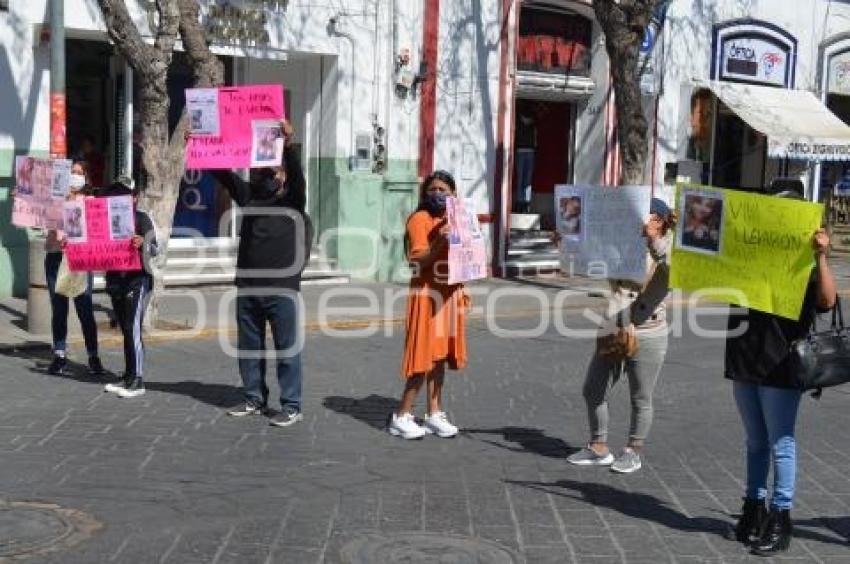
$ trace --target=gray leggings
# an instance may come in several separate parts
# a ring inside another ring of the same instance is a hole
[[[583,395],[587,405],[592,441],[599,442],[607,442],[609,420],[608,399],[613,388],[625,372],[628,377],[632,405],[629,437],[632,444],[642,444],[647,437],[652,421],[653,414],[652,397],[656,382],[665,358],[668,341],[668,335],[666,330],[644,335],[638,333],[639,351],[635,358],[621,363],[612,363],[595,353],[589,365],[583,389]]]

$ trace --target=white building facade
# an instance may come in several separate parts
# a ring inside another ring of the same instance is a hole
[[[225,63],[228,85],[281,83],[285,88],[287,112],[295,126],[308,184],[308,207],[324,257],[355,278],[400,281],[407,275],[403,256],[404,222],[417,203],[419,179],[437,167],[455,175],[461,196],[472,197],[490,245],[491,264],[494,274],[509,273],[522,249],[510,235],[520,228],[548,231],[554,222],[554,185],[565,183],[616,185],[619,165],[614,107],[604,43],[590,0],[201,0],[202,22],[211,32],[212,47]],[[698,168],[699,181],[754,189],[781,175],[803,178],[811,196],[845,172],[841,165],[767,157],[765,140],[701,85],[706,81],[755,84],[811,91],[840,118],[850,122],[850,2],[832,0],[673,0],[658,33],[648,35],[644,98],[649,123],[647,180],[657,186]],[[95,1],[65,0],[68,150],[77,151],[83,137],[90,136],[103,155],[103,182],[138,167],[134,144],[134,75],[108,39]],[[35,0],[0,6],[0,99],[6,102],[0,116],[0,217],[9,218],[14,155],[47,156],[49,145],[49,38],[42,34],[49,17],[46,0]],[[209,177],[189,174],[182,184],[175,225],[198,234],[205,244],[233,246],[234,232],[220,223],[230,204]],[[0,222],[0,297],[27,293],[27,232]],[[171,81],[172,121],[177,121],[191,74],[178,55]],[[134,22],[149,37],[146,3],[127,0]],[[771,54],[769,68],[743,59]],[[193,246],[193,239],[176,237],[174,245]],[[741,62],[729,59],[734,47],[740,48]]]
[[[822,158],[808,158],[799,154],[786,154],[784,159],[771,149],[771,136],[783,127],[800,129],[796,114],[810,111],[829,111],[821,116],[850,124],[850,2],[822,0],[766,1],[717,0],[704,2],[675,1],[670,4],[660,46],[653,53],[661,74],[657,113],[652,119],[657,125],[657,142],[653,144],[655,178],[678,175],[719,186],[759,191],[778,178],[800,179],[809,199],[825,201],[837,180],[849,171],[850,145],[846,140],[833,144]],[[779,90],[809,92],[819,101],[820,109],[794,93],[785,96]],[[787,108],[777,112],[769,100],[790,100]],[[775,120],[775,126],[756,129],[750,125],[761,120]],[[738,100],[735,95],[762,92],[762,97],[750,94],[750,100]],[[669,165],[683,162],[683,171]],[[776,91],[764,91],[750,86],[771,88]],[[794,100],[805,102],[796,106]]]

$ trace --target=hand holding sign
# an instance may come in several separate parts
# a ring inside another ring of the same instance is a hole
[[[187,100],[194,99],[197,105],[190,110],[190,124],[193,134],[187,136],[187,169],[227,169],[252,167],[252,162],[270,163],[274,157],[268,150],[276,151],[275,142],[283,128],[280,120],[285,118],[283,89],[281,85],[257,85],[203,90],[200,94],[194,89],[187,89]],[[218,134],[209,133],[216,129],[210,125],[214,121],[203,116],[212,113],[218,114]],[[195,111],[196,118],[192,124],[191,110]]]

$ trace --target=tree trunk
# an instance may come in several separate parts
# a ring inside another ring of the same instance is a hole
[[[146,196],[146,204],[159,228],[160,246],[161,251],[157,262],[160,267],[156,270],[149,314],[149,319],[154,320],[158,317],[162,293],[166,285],[163,277],[168,254],[167,242],[170,240],[177,200],[179,196],[180,183],[184,172],[185,134],[187,127],[185,109],[169,141],[166,135],[163,147],[167,148],[166,153],[156,157],[156,162],[151,162],[149,166],[159,166],[161,170],[158,183],[153,185],[153,191],[149,181]],[[193,71],[193,82],[196,87],[206,87],[219,86],[223,83],[224,68],[221,62],[210,50],[199,17],[199,6],[197,0],[178,0],[176,3],[179,10],[179,32]],[[167,126],[168,108],[166,104],[164,118]]]
[[[173,134],[169,135],[169,98],[167,85],[168,71],[172,61],[175,42],[180,35],[193,67],[195,84],[201,86],[217,86],[223,83],[223,67],[218,59],[211,53],[199,21],[199,8],[197,0],[157,0],[154,4],[159,23],[152,31],[155,40],[152,46],[145,43],[138,29],[132,21],[123,0],[98,0],[110,37],[136,73],[140,87],[140,135],[142,190],[141,207],[149,212],[157,226],[161,253],[154,269],[154,288],[147,320],[149,325],[155,323],[158,317],[162,291],[164,287],[163,272],[167,259],[168,247],[184,164],[186,118],[184,113]]]
[[[661,0],[594,0],[593,5],[596,16],[605,36],[606,49],[610,63],[611,77],[614,89],[618,134],[622,163],[621,184],[643,184],[648,156],[647,121],[643,109],[638,65],[640,45],[654,9]]]

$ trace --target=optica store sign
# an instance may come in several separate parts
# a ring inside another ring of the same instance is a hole
[[[768,153],[769,157],[809,160],[834,161],[850,161],[850,143],[840,139],[832,140],[823,140],[819,142],[812,142],[803,140],[785,139],[777,139],[769,138],[768,143]]]
[[[789,54],[786,48],[762,37],[753,37],[740,36],[725,39],[722,43],[720,63],[720,79],[725,80],[739,80],[768,85],[783,86],[787,84],[789,72]]]

